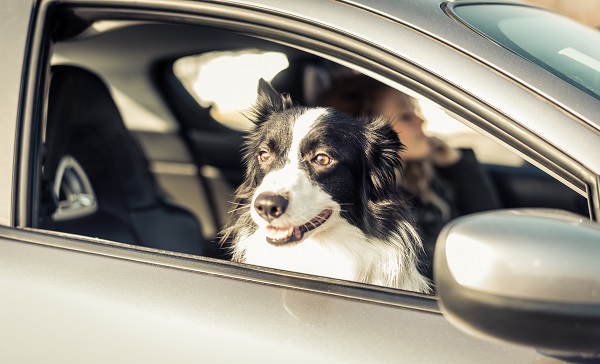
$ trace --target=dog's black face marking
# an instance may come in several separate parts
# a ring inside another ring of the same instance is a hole
[[[396,133],[384,119],[355,120],[347,117],[343,114],[334,111],[328,116],[327,125],[323,125],[324,133],[336,152],[341,163],[345,169],[332,178],[336,190],[330,190],[330,187],[324,186],[332,195],[341,197],[339,202],[345,204],[341,215],[361,229],[379,238],[383,238],[389,231],[393,231],[396,223],[392,220],[396,218],[404,220],[410,219],[406,203],[403,199],[397,187],[397,176],[402,168],[402,161],[398,152],[404,147],[400,142]]]

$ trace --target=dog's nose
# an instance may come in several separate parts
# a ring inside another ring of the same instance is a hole
[[[287,208],[288,204],[288,199],[286,196],[269,192],[263,192],[257,196],[254,203],[254,207],[258,214],[265,220],[270,221],[274,219],[279,217],[284,214]]]

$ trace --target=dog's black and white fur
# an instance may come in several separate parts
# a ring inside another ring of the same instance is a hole
[[[403,146],[386,119],[355,120],[331,108],[307,108],[294,105],[288,95],[278,93],[265,81],[261,79],[252,118],[257,127],[247,137],[244,161],[247,167],[245,180],[236,192],[236,207],[223,233],[223,239],[231,242],[234,261],[342,279],[369,283],[422,292],[430,292],[429,281],[417,271],[418,257],[422,248],[420,239],[412,224],[407,206],[396,186],[396,173],[402,168],[399,152]]]

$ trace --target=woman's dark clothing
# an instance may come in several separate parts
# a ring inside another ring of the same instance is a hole
[[[432,266],[436,240],[443,226],[450,220],[460,216],[472,213],[500,208],[499,200],[490,180],[482,170],[472,150],[461,150],[461,157],[458,162],[448,167],[435,167],[435,176],[431,184],[432,190],[450,207],[449,216],[444,217],[440,208],[432,203],[422,201],[409,193],[409,198],[412,203],[412,209],[418,231],[423,241],[425,255],[420,271],[427,277],[432,278]]]

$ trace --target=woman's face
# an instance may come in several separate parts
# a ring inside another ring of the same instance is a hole
[[[408,96],[400,92],[393,90],[386,91],[381,101],[382,114],[391,116],[394,130],[398,133],[401,141],[407,148],[401,154],[404,160],[418,160],[423,159],[429,155],[431,151],[427,136],[424,134],[422,126],[424,121],[419,115],[413,104]]]

